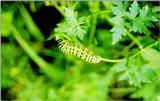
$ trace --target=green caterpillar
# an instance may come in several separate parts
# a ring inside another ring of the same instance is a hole
[[[94,55],[93,52],[90,51],[86,48],[85,48],[81,45],[80,44],[71,42],[67,40],[60,40],[58,41],[59,43],[58,44],[59,48],[61,51],[66,53],[71,54],[80,58],[88,62],[93,63],[99,63],[101,61],[101,57],[99,56]]]
[[[94,64],[101,62],[102,60],[108,62],[119,62],[122,60],[115,60],[105,59],[101,57],[94,54],[92,54],[94,53],[88,50],[88,49],[77,43],[74,43],[68,40],[64,40],[60,39],[58,41],[58,46],[61,51],[65,53],[71,54],[80,58],[83,60],[84,60],[90,63],[96,63]]]

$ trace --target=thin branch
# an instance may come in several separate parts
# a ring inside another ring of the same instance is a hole
[[[129,31],[127,31],[127,35],[136,43],[140,50],[141,49],[143,48],[143,46],[139,41],[139,40],[132,35]]]
[[[15,38],[19,44],[22,48],[29,56],[40,68],[45,69],[49,67],[50,65],[39,56],[35,53],[35,52],[27,43],[21,36],[17,29],[14,27],[14,25],[11,26],[12,30],[12,33]]]
[[[59,6],[56,2],[52,2],[52,5],[64,16],[65,16],[65,12],[64,11],[62,8],[62,7]]]
[[[143,51],[145,49],[151,48],[157,45],[158,43],[158,41],[156,41],[156,42],[149,45],[135,54],[128,58],[131,59],[132,59],[141,53],[141,51]]]

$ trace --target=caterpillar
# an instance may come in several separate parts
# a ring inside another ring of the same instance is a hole
[[[91,51],[88,50],[88,49],[77,43],[74,43],[68,40],[64,39],[65,40],[59,39],[58,42],[58,47],[62,52],[66,53],[71,54],[80,58],[83,60],[84,60],[90,63],[96,63],[94,64],[101,62],[101,61],[114,62],[119,62],[122,60],[115,60],[105,59],[101,57],[96,55]]]

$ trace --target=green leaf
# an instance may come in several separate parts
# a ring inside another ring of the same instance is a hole
[[[141,9],[140,10],[140,15],[139,16],[143,18],[147,16],[148,10],[148,6],[147,5]]]
[[[147,27],[142,19],[136,18],[133,22],[133,31],[136,32],[142,33],[146,34],[149,33],[149,29],[148,31]]]
[[[137,16],[139,12],[139,8],[137,2],[135,0],[129,9],[130,12],[127,12],[126,15],[131,19],[132,19]]]
[[[154,81],[158,76],[155,70],[154,70],[147,65],[149,64],[146,64],[142,66],[141,70],[143,75],[149,79],[150,80]]]
[[[126,10],[128,6],[128,2],[123,2],[125,3],[121,2],[113,2],[116,6],[117,7],[112,7],[112,9],[113,13],[117,16],[124,16]]]
[[[113,14],[117,15],[118,16],[122,16],[123,15],[121,11],[120,11],[118,7],[112,7]]]
[[[55,32],[58,33],[63,33],[69,35],[67,36],[75,37],[76,35],[76,33],[74,31],[73,26],[72,26],[67,22],[63,22],[56,25],[59,27],[55,28]]]
[[[55,28],[54,32],[55,31],[57,33],[63,33],[67,35],[72,38],[76,38],[76,37],[80,39],[81,40],[85,39],[84,38],[85,33],[86,34],[88,26],[87,23],[86,17],[83,17],[77,18],[77,14],[78,13],[74,12],[74,10],[70,8],[66,8],[65,11],[65,20],[62,22],[56,25],[59,27]]]
[[[148,65],[150,68],[155,68],[153,69],[160,68],[160,52],[159,52],[156,50],[152,48],[148,49],[144,49],[141,53],[142,57],[147,61],[149,62]]]
[[[127,61],[126,59],[118,63],[113,67],[117,72],[124,71],[126,69],[126,65]]]
[[[144,83],[150,83],[151,82],[146,76],[147,74],[145,73],[147,73],[150,71],[147,72],[147,69],[145,72],[145,69],[144,70],[142,69],[138,70],[138,66],[137,68],[133,63],[130,67],[127,68],[129,69],[125,69],[124,73],[121,74],[119,78],[120,82],[122,80],[128,80],[129,84],[132,85],[139,87],[141,87],[141,84]],[[147,67],[145,67],[143,68],[146,68]]]
[[[137,71],[136,67],[134,65],[132,66],[131,66],[128,72],[129,72],[129,79],[128,77],[129,81],[129,84],[132,85],[139,87],[141,86],[141,83],[138,79],[136,74],[138,74]]]
[[[77,23],[77,13],[75,13],[73,9],[69,8],[65,8],[65,17],[67,21],[74,25]]]
[[[149,33],[149,31],[147,27],[150,26],[148,27],[153,27],[155,26],[151,23],[159,20],[155,18],[154,13],[150,12],[149,13],[149,9],[147,5],[145,6],[141,9],[140,9],[139,13],[140,12],[139,16],[138,17],[133,19],[132,24],[133,22],[133,31],[136,32],[147,34]]]
[[[138,87],[141,87],[141,83],[150,83],[150,80],[144,76],[140,70],[137,70],[137,67],[133,65],[132,64],[129,70],[129,75],[130,73],[129,77],[129,81],[130,85],[134,85]]]
[[[115,44],[121,39],[122,35],[125,35],[125,27],[122,25],[118,25],[114,27],[111,29],[111,32],[113,32],[112,39],[112,44],[114,45]]]
[[[156,19],[154,15],[156,14],[150,11],[149,10],[148,5],[146,5],[146,6],[141,9],[140,8],[140,13],[139,18],[141,18],[145,25],[150,27],[154,27],[155,26],[151,23],[157,21],[159,20],[157,19]]]
[[[129,76],[128,72],[124,72],[124,73],[120,75],[119,79],[120,81],[125,80],[127,80]]]
[[[156,50],[152,48],[148,48],[150,49],[143,49],[142,53],[141,51],[142,56],[145,60],[153,62],[151,61],[160,61],[160,53]]]

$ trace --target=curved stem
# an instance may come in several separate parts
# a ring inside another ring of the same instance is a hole
[[[109,62],[121,62],[123,60],[125,59],[119,59],[115,60],[103,58],[101,58],[102,61]]]
[[[29,56],[39,67],[43,69],[47,69],[50,65],[39,56],[36,54],[36,53],[27,43],[22,37],[18,31],[14,26],[13,24],[11,27],[13,36],[14,36],[17,41],[22,48]]]
[[[38,41],[42,41],[41,42],[45,40],[44,36],[43,35],[38,27],[33,20],[31,16],[25,7],[22,3],[21,3],[17,5],[20,12],[20,16],[21,15],[24,22],[25,26],[33,37]]]
[[[20,33],[18,31],[14,25],[10,26],[11,28],[12,34],[20,46],[33,61],[39,66],[42,71],[43,72],[48,76],[54,79],[56,83],[57,82],[61,82],[62,81],[58,79],[62,79],[64,78],[64,74],[60,69],[54,68],[52,67],[54,66],[48,63],[35,52],[29,45],[22,37]],[[52,69],[52,73],[51,71]]]

